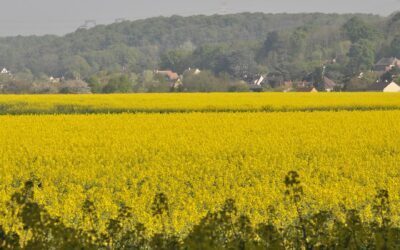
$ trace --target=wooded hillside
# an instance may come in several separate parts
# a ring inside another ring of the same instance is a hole
[[[256,75],[277,72],[277,83],[287,80],[300,81],[305,79],[311,81],[321,75],[321,65],[327,65],[325,74],[337,82],[348,82],[351,77],[371,68],[376,61],[382,57],[400,57],[400,12],[389,17],[361,14],[347,15],[314,13],[310,14],[278,14],[243,13],[239,14],[183,17],[178,16],[162,17],[97,26],[91,29],[81,29],[62,37],[50,35],[46,36],[14,37],[0,38],[0,68],[4,67],[13,72],[17,80],[30,81],[41,79],[47,79],[51,76],[69,79],[85,79],[123,72],[137,75],[130,80],[136,82],[143,81],[143,70],[168,69],[181,74],[188,68],[196,68],[209,71],[217,76],[228,76],[235,79],[249,81]],[[276,87],[272,80],[271,87]]]

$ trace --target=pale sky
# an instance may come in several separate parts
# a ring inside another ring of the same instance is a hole
[[[98,24],[107,24],[112,23],[119,18],[130,20],[142,19],[146,17],[180,15],[185,16],[197,14],[204,14],[250,12],[280,13],[285,12],[289,13],[312,12],[337,13],[372,13],[386,16],[400,9],[400,0],[272,0],[203,0],[199,1],[185,0],[0,0],[0,36],[57,34],[62,35],[74,31],[87,20],[95,19]]]

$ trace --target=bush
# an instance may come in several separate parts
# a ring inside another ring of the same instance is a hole
[[[117,76],[110,79],[108,83],[104,86],[103,91],[105,93],[125,93],[132,92],[133,88],[133,85],[128,76],[124,75],[120,75],[122,76]]]

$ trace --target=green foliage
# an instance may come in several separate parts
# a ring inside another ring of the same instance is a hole
[[[391,55],[395,57],[400,58],[400,34],[396,35],[398,36],[395,36],[391,43],[390,47],[391,49]]]
[[[258,70],[257,65],[255,61],[255,55],[251,50],[247,49],[237,49],[222,57],[221,59],[221,63],[224,67],[219,68],[217,73],[225,72],[237,78],[246,80],[248,77],[259,73]]]
[[[132,83],[127,75],[119,75],[121,76],[116,76],[110,79],[108,83],[104,86],[103,91],[105,93],[127,93],[132,91],[133,89],[133,83]]]
[[[14,232],[5,233],[3,230],[0,236],[0,247],[4,247],[8,249],[78,249],[86,248],[87,249],[95,249],[95,243],[88,236],[85,232],[67,227],[57,218],[52,218],[45,209],[34,201],[34,193],[36,188],[41,188],[41,183],[37,181],[27,181],[22,189],[13,195],[8,205],[12,211],[13,214],[18,217],[23,225],[23,234],[28,234],[32,235],[24,242],[20,242],[21,234]]]
[[[398,11],[392,14],[387,22],[387,33],[392,34],[399,34],[400,30],[400,12]]]
[[[73,94],[86,93],[90,93],[90,88],[86,82],[78,80],[68,80],[70,81],[65,81],[58,84],[59,93],[66,94]]]
[[[248,217],[247,216],[238,214],[234,200],[228,199],[223,206],[221,210],[214,213],[209,213],[199,224],[195,226],[190,234],[185,238],[184,245],[190,249],[255,249],[259,243],[256,242],[256,234]],[[263,236],[268,237],[268,229],[261,227],[260,229],[264,234]]]
[[[185,91],[192,92],[219,92],[226,91],[228,87],[228,83],[219,78],[215,77],[213,73],[209,71],[203,71],[198,74],[193,74],[189,73],[184,75],[183,82],[183,88]]]
[[[28,69],[24,69],[26,70],[23,70],[19,72],[17,72],[14,76],[15,80],[19,81],[32,82],[34,80],[34,76],[30,70]]]
[[[346,91],[364,91],[368,89],[368,87],[375,83],[379,80],[379,73],[373,72],[365,72],[361,77],[359,76],[355,76],[348,80],[348,82],[346,86]]]
[[[288,50],[289,46],[288,41],[287,34],[286,34],[282,32],[274,31],[267,34],[266,39],[262,48],[261,52],[261,56],[265,58],[260,58],[259,60],[273,66],[274,67],[279,67],[284,63],[287,58],[288,54]]]
[[[174,91],[200,91],[204,92],[223,91],[244,91],[248,89],[236,83],[240,81],[253,83],[255,76],[279,73],[281,77],[267,80],[268,84],[263,85],[265,89],[280,90],[284,81],[300,82],[305,79],[319,67],[327,64],[326,75],[336,83],[346,83],[361,71],[369,71],[377,58],[396,56],[400,58],[399,13],[395,13],[388,18],[371,15],[351,14],[342,15],[332,14],[284,14],[240,13],[242,14],[184,17],[174,16],[169,18],[161,17],[96,27],[89,30],[80,30],[62,37],[53,36],[0,38],[0,65],[8,68],[15,73],[12,79],[0,79],[4,86],[2,93],[83,93],[82,89],[48,84],[48,76],[70,80],[87,79],[91,93],[140,92],[169,92],[173,83],[163,81],[152,74],[155,69],[168,69],[183,75],[188,68],[198,68],[203,71],[211,72],[208,76],[202,75],[205,82],[192,84],[198,77],[186,80],[186,87],[173,88]],[[229,81],[236,82],[232,87],[228,82],[218,83],[213,80],[229,73]],[[150,71],[151,77],[145,76],[134,79],[128,77],[133,73],[140,75],[148,75]],[[117,78],[121,75],[127,75],[129,80]]]
[[[179,49],[175,49],[177,50],[172,50],[162,55],[161,54],[161,59],[160,68],[165,69],[172,70],[181,74],[187,69],[191,66],[191,58],[192,52],[187,50]]]
[[[65,72],[65,76],[70,79],[80,79],[85,76],[86,76],[90,73],[91,67],[86,60],[86,59],[81,56],[77,55],[75,55],[75,56],[67,58],[61,62],[63,67],[62,71]]]
[[[139,73],[144,70],[157,68],[161,55],[166,54],[170,51],[191,51],[199,46],[218,43],[228,44],[235,42],[252,40],[261,42],[268,31],[290,29],[306,23],[315,18],[319,18],[322,22],[329,20],[340,23],[347,17],[339,18],[334,15],[325,15],[309,16],[289,14],[276,14],[278,15],[255,13],[257,14],[243,13],[239,14],[222,16],[218,15],[207,17],[203,16],[183,17],[174,16],[169,18],[160,17],[131,22],[126,22],[105,26],[98,26],[89,30],[80,30],[62,37],[53,36],[33,37],[17,37],[0,39],[0,65],[10,68],[15,73],[27,68],[36,76],[42,73],[59,77],[64,76],[68,78],[85,78],[97,71],[104,70],[119,70],[123,69]],[[175,59],[170,58],[166,62],[175,64]],[[176,69],[180,74],[182,69]]]
[[[291,49],[290,54],[295,58],[299,57],[304,54],[306,46],[307,36],[308,35],[307,32],[304,27],[302,28],[296,29],[291,35],[289,39],[290,47]]]
[[[300,202],[303,194],[303,188],[299,179],[300,177],[298,173],[294,171],[290,171],[292,172],[289,172],[284,181],[286,188],[285,194],[292,203],[297,204]]]
[[[93,76],[91,76],[85,80],[90,88],[92,93],[101,93],[104,86],[103,85],[98,78],[99,77]]]
[[[353,17],[343,25],[343,27],[344,31],[349,38],[353,43],[359,42],[359,41],[364,39],[369,40],[371,40],[375,39],[377,35],[377,31],[375,30],[361,19],[358,17]]]
[[[32,88],[32,84],[28,83],[30,82],[23,81],[12,80],[1,83],[0,84],[0,93],[7,94],[24,94],[31,93],[33,92]]]
[[[131,208],[121,205],[118,215],[114,218],[110,219],[105,232],[100,233],[96,224],[96,204],[87,198],[83,203],[82,210],[85,220],[89,221],[92,225],[91,229],[85,231],[67,227],[57,218],[53,218],[44,207],[35,202],[35,190],[41,188],[41,180],[34,179],[26,182],[24,186],[12,196],[7,206],[23,225],[22,231],[5,230],[0,225],[0,249],[200,249],[252,249],[256,250],[261,249],[399,249],[400,230],[391,223],[391,209],[389,193],[385,190],[378,190],[376,195],[372,202],[372,209],[374,216],[374,222],[366,222],[362,220],[357,210],[343,208],[345,221],[340,221],[331,211],[303,211],[298,213],[298,219],[287,227],[281,228],[273,223],[274,211],[273,207],[268,208],[270,220],[257,226],[253,226],[248,216],[239,213],[234,200],[228,198],[219,211],[208,214],[185,235],[174,234],[165,230],[151,235],[147,234],[146,229],[141,223],[136,220]],[[301,184],[300,175],[292,170],[285,178],[286,190],[285,194],[289,199],[289,204],[299,208],[305,194]],[[167,196],[163,193],[157,193],[150,209],[153,216],[158,219],[169,216],[170,209]]]
[[[352,74],[356,74],[360,72],[360,71],[369,70],[371,69],[374,63],[375,59],[375,55],[372,43],[368,40],[362,39],[352,45],[351,47],[348,55],[350,60],[348,66],[348,71]]]
[[[380,76],[380,80],[390,82],[395,81],[397,76],[400,76],[400,68],[397,67],[393,67],[392,69],[386,72]]]

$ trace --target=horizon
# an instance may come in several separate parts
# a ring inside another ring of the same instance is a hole
[[[87,0],[83,2],[76,0],[67,1],[57,0],[38,0],[34,2],[26,2],[22,0],[17,0],[5,3],[0,11],[0,37],[40,35],[56,35],[61,36],[76,31],[78,27],[84,24],[86,20],[95,20],[97,25],[108,25],[120,20],[133,21],[156,17],[187,16],[204,15],[208,16],[218,14],[233,14],[247,12],[253,13],[278,14],[285,13],[289,14],[314,13],[337,14],[372,14],[382,16],[388,16],[400,9],[400,0],[383,0],[378,2],[374,0],[355,0],[349,1],[339,0],[334,3],[324,0],[307,0],[305,4],[300,4],[294,0],[282,0],[278,3],[266,3],[262,0],[254,0],[247,3],[237,0],[222,0],[218,1],[206,0],[196,6],[195,11],[192,3],[188,1],[174,0],[168,2],[136,0],[116,0],[112,2],[107,0]]]

